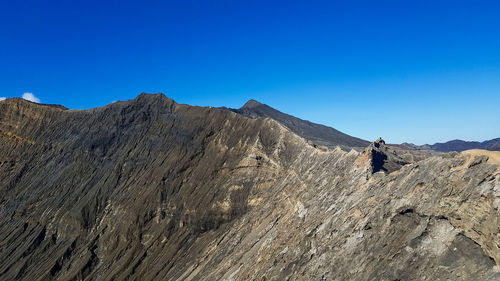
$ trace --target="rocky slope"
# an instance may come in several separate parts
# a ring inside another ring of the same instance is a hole
[[[249,100],[244,106],[238,109],[231,109],[232,111],[247,117],[254,118],[270,118],[275,120],[295,133],[300,136],[311,141],[315,144],[328,147],[333,149],[338,146],[345,150],[356,149],[361,149],[369,145],[369,142],[343,133],[333,128],[301,119],[281,112],[267,105],[254,100]]]
[[[91,110],[68,110],[62,107],[40,105],[17,99],[0,101],[0,280],[499,280],[500,276],[500,167],[495,157],[476,151],[472,153],[452,153],[418,159],[392,152],[380,139],[362,152],[316,147],[275,120],[245,117],[227,110],[180,105],[162,95],[143,95],[131,101],[117,103]]]

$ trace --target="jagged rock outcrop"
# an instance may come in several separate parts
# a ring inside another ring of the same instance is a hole
[[[371,143],[363,152],[363,156],[358,160],[369,160],[369,168],[372,173],[375,173],[381,171],[388,173],[396,171],[405,165],[418,162],[430,156],[429,154],[422,152],[412,150],[402,149],[396,146],[388,146],[382,138],[378,138],[375,142]]]
[[[142,95],[133,100],[90,110],[70,110],[60,107],[39,105],[16,99],[0,101],[0,280],[446,280],[498,280],[500,276],[500,196],[498,156],[479,151],[406,159],[378,140],[363,152],[320,149],[272,119],[251,119],[227,110],[180,105],[162,95]],[[384,154],[380,173],[374,170],[374,153]]]

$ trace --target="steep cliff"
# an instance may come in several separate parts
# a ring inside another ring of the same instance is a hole
[[[251,119],[227,110],[180,105],[160,94],[150,95],[142,94],[134,100],[89,110],[69,110],[63,107],[34,104],[20,99],[0,101],[0,280],[446,280],[499,280],[500,248],[500,167],[494,155],[481,152],[445,154],[431,157],[409,158],[387,150],[380,140],[362,152],[317,147],[272,119]],[[381,162],[374,154],[382,154],[382,169],[374,169]]]

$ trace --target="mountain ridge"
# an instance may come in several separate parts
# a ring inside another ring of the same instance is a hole
[[[0,134],[0,280],[332,280],[338,278],[345,280],[445,280],[452,276],[457,280],[497,280],[500,276],[497,269],[500,259],[498,222],[499,194],[497,188],[500,168],[481,154],[447,153],[429,157],[399,166],[386,165],[384,157],[392,153],[381,139],[363,151],[319,148],[270,118],[249,118],[224,109],[182,105],[161,95],[140,95],[136,99],[89,110],[64,110],[22,102],[0,103],[0,130],[20,138]]]
[[[325,146],[333,149],[337,146],[348,150],[353,148],[360,149],[368,146],[370,142],[346,134],[339,131],[334,128],[304,120],[279,111],[265,104],[259,102],[253,99],[249,99],[240,109],[229,109],[232,111],[247,117],[254,118],[270,118],[277,121],[297,134],[305,138],[310,140],[319,145]]]
[[[280,123],[300,136],[313,142],[313,143],[333,149],[338,146],[345,150],[356,149],[360,151],[370,144],[370,142],[348,135],[328,126],[307,121],[279,111],[265,104],[253,99],[249,99],[243,106],[238,109],[223,107],[220,109],[225,109],[250,118],[270,118]],[[460,152],[472,149],[481,149],[495,151],[500,151],[500,138],[494,138],[494,139],[482,141],[467,141],[456,139],[441,143],[418,145],[412,143],[390,144],[393,148],[406,149],[427,152],[451,152],[455,151]],[[2,102],[9,103],[13,102],[16,103],[25,102],[33,105],[37,105],[73,111],[96,110],[110,106],[115,103],[112,103],[104,106],[88,109],[70,109],[62,105],[56,104],[50,104],[36,103],[19,98],[8,98]],[[151,94],[145,93],[141,93],[136,99],[142,96],[157,96],[162,97],[175,103],[176,102],[167,97],[162,93]],[[116,103],[128,103],[134,100],[126,101],[117,101]]]
[[[431,150],[439,152],[450,152],[455,151],[459,152],[467,150],[476,149],[480,149],[494,151],[500,151],[500,138],[495,138],[490,140],[480,141],[466,141],[458,139],[452,140],[442,143],[429,144],[421,145],[416,145],[409,143],[403,143],[402,145],[412,149],[423,150]]]

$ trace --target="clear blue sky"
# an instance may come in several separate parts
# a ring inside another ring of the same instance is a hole
[[[254,1],[78,1],[29,0],[15,1],[0,0],[0,97],[14,97],[30,91],[44,103],[55,103],[78,109],[105,105],[113,101],[130,99],[142,92],[162,92],[178,102],[196,105],[239,107],[251,97],[295,116],[331,126],[355,136],[370,140],[381,136],[390,142],[431,143],[453,139],[480,140],[500,137],[500,1],[400,1]]]

